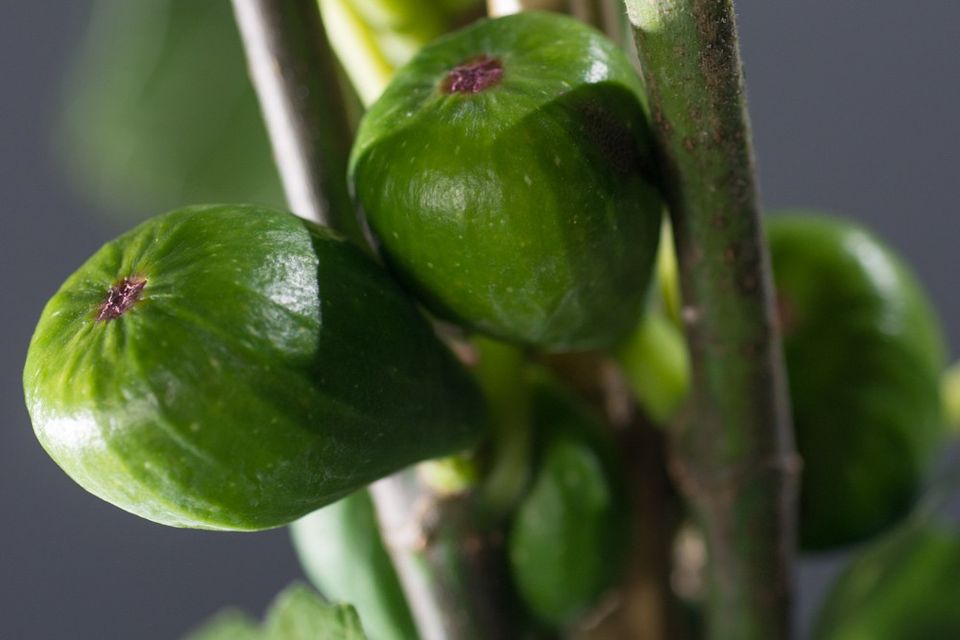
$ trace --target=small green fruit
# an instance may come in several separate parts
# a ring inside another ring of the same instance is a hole
[[[768,234],[782,322],[797,444],[805,463],[802,475],[800,545],[807,550],[820,550],[859,541],[888,527],[910,509],[934,451],[945,432],[938,388],[946,356],[936,316],[916,280],[899,258],[873,235],[853,223],[821,216],[795,215],[769,219]]]
[[[960,550],[960,531],[943,525],[929,525],[900,532],[864,553],[846,570],[824,600],[825,606],[819,615],[813,636],[815,640],[946,640],[960,637]]]
[[[38,439],[55,461],[84,488],[128,511],[168,525],[214,529],[255,530],[286,524],[412,462],[455,452],[472,444],[482,434],[483,408],[476,387],[394,283],[357,249],[325,230],[285,213],[248,206],[210,206],[185,209],[154,218],[102,248],[62,286],[43,312],[30,347],[24,373],[26,400]]]
[[[434,313],[505,340],[561,350],[605,347],[623,337],[637,323],[655,258],[662,203],[655,186],[641,83],[627,56],[599,33],[575,20],[555,14],[528,12],[484,21],[433,42],[402,69],[363,119],[351,158],[351,176],[359,202],[389,264]]]
[[[611,443],[604,439],[601,427],[592,416],[549,380],[539,379],[533,397],[534,426],[540,457],[530,491],[518,506],[509,534],[508,549],[513,575],[522,598],[537,617],[553,627],[562,628],[584,613],[613,582],[624,565],[628,547],[628,509],[623,475]]]

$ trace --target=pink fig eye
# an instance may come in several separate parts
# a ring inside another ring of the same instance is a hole
[[[503,74],[503,66],[499,59],[484,55],[460,63],[450,71],[445,78],[442,85],[443,92],[448,94],[455,93],[478,93],[501,82]]]
[[[96,321],[107,321],[118,318],[130,308],[141,298],[146,282],[143,278],[132,277],[125,278],[111,288],[100,307],[96,317]]]

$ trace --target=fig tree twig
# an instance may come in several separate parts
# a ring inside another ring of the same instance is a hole
[[[234,10],[248,60],[249,71],[259,99],[288,203],[294,213],[312,221],[336,228],[354,239],[359,239],[358,228],[346,184],[346,165],[352,141],[352,132],[344,95],[337,80],[337,67],[324,31],[316,0],[233,0]]]
[[[775,640],[789,637],[795,497],[799,465],[793,448],[784,367],[774,310],[769,261],[762,233],[733,5],[732,0],[625,0],[650,100],[676,239],[684,304],[683,315],[693,363],[693,384],[690,415],[677,428],[673,438],[675,475],[704,528],[710,557],[707,636],[716,640]]]
[[[414,469],[410,469],[373,484],[370,489],[377,508],[385,543],[396,567],[422,640],[479,640],[520,637],[521,631],[516,625],[522,614],[517,610],[505,559],[503,538],[499,528],[482,526],[483,519],[477,516],[475,495],[469,491],[443,496],[426,488]]]
[[[346,165],[352,137],[350,122],[337,79],[335,63],[324,32],[317,0],[232,0],[253,80],[259,97],[290,208],[301,217],[335,228],[359,241],[358,227],[346,185]],[[422,482],[413,468],[377,482],[371,490],[386,545],[394,562],[422,640],[481,640],[514,637],[517,617],[506,578],[502,542],[495,528],[484,528],[473,507],[472,494],[467,491],[451,496],[441,495]]]

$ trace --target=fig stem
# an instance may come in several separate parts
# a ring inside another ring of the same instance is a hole
[[[232,0],[253,80],[267,124],[276,160],[291,211],[302,217],[337,229],[362,245],[363,241],[346,185],[346,165],[353,133],[317,0]],[[515,637],[515,621],[521,618],[502,572],[506,566],[501,535],[497,529],[484,527],[474,505],[474,492],[469,490],[449,497],[433,492],[412,468],[376,482],[371,491],[386,546],[396,568],[422,640],[474,640]]]
[[[347,187],[346,174],[353,129],[347,108],[346,95],[338,79],[338,70],[325,34],[317,2],[308,0],[233,0],[234,11],[246,54],[250,76],[258,96],[288,204],[297,215],[317,223],[337,228],[353,240],[363,242]]]
[[[392,559],[422,640],[479,640],[516,637],[520,634],[516,622],[522,616],[511,588],[501,529],[491,523],[488,527],[479,512],[475,492],[469,490],[444,496],[427,490],[416,469],[409,469],[372,484],[370,488],[386,548]]]
[[[673,431],[673,473],[705,532],[709,555],[707,637],[716,640],[789,638],[796,497],[800,464],[794,450],[782,349],[775,314],[770,261],[762,234],[733,0],[625,0],[647,89],[675,237],[683,302],[682,314],[693,366],[690,409]]]

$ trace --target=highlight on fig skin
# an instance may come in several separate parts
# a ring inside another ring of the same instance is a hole
[[[104,322],[116,319],[128,310],[141,298],[143,290],[146,284],[146,279],[137,277],[129,277],[121,280],[108,291],[107,296],[99,308],[95,321]]]
[[[447,94],[458,93],[478,93],[498,84],[501,80],[504,72],[501,60],[486,55],[482,55],[467,60],[454,67],[446,76],[441,86],[442,91]]]

